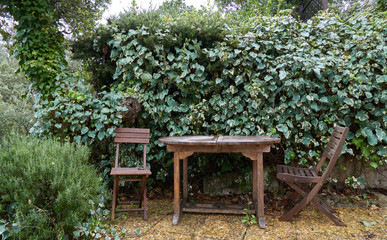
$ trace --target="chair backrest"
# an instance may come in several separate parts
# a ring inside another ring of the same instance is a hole
[[[322,154],[320,161],[317,165],[315,169],[316,172],[318,173],[321,169],[325,161],[328,159],[329,161],[328,165],[322,176],[324,182],[327,178],[328,178],[335,165],[337,160],[340,155],[341,151],[346,139],[346,137],[349,131],[349,127],[344,127],[336,126],[333,131],[331,135],[330,139],[323,153]]]
[[[115,143],[117,143],[116,150],[115,167],[118,167],[119,149],[120,142],[121,143],[139,143],[144,145],[143,148],[144,153],[143,154],[143,166],[145,169],[146,165],[146,146],[149,142],[150,136],[150,129],[136,128],[117,128],[115,132],[116,134],[114,140]]]

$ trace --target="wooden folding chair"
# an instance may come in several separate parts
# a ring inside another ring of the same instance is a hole
[[[310,168],[299,168],[282,165],[277,165],[277,178],[285,182],[296,191],[288,198],[295,199],[299,194],[304,198],[289,211],[282,216],[279,220],[286,221],[296,214],[310,202],[314,205],[337,225],[342,226],[346,226],[342,221],[332,214],[336,211],[317,196],[318,193],[329,176],[339,156],[345,141],[347,135],[349,131],[349,127],[342,127],[336,126],[318,164],[314,169]],[[321,173],[320,172],[325,161],[330,161],[327,165],[326,170]]]
[[[150,129],[128,128],[116,128],[116,135],[113,141],[117,144],[116,149],[115,166],[111,169],[110,175],[114,176],[113,197],[112,210],[112,214],[111,219],[114,220],[115,212],[134,211],[144,211],[144,220],[147,220],[146,205],[147,201],[146,196],[146,182],[148,177],[151,173],[150,169],[146,167],[146,146],[149,142],[150,134]],[[137,181],[141,182],[140,198],[139,203],[139,208],[135,209],[116,209],[116,205],[124,205],[130,204],[133,202],[120,202],[117,204],[117,198],[119,186],[119,181]],[[138,143],[143,144],[143,167],[138,167],[124,168],[119,166],[119,145],[125,143]],[[131,176],[135,176],[139,178],[131,178]],[[123,176],[125,178],[119,178]]]

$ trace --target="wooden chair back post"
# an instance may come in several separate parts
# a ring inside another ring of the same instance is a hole
[[[333,131],[331,135],[330,139],[324,151],[323,151],[321,159],[317,166],[316,165],[315,171],[318,172],[320,171],[326,159],[330,159],[327,167],[323,174],[322,173],[321,182],[323,183],[326,181],[334,167],[340,155],[341,151],[346,139],[346,137],[349,131],[349,127],[344,127],[336,126]]]
[[[116,153],[115,162],[115,166],[113,167],[117,168],[118,166],[119,152],[119,143],[117,143],[116,148]]]
[[[144,151],[143,156],[143,167],[146,168],[146,155],[147,149],[146,148],[146,144],[144,144],[143,147],[143,153]]]

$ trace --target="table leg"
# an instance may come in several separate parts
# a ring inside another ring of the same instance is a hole
[[[257,155],[257,175],[258,191],[257,198],[258,202],[258,206],[257,217],[260,229],[261,228],[265,228],[264,209],[264,184],[263,165],[263,154],[264,153],[260,152]]]
[[[258,195],[257,178],[257,162],[256,160],[252,160],[252,164],[253,176],[252,182],[253,180],[253,203],[257,201]]]
[[[181,208],[180,203],[180,161],[179,154],[178,152],[174,152],[174,214],[172,222],[173,225],[177,225],[179,221],[180,217],[180,212]]]
[[[183,161],[183,202],[186,203],[188,198],[188,158],[184,158]]]

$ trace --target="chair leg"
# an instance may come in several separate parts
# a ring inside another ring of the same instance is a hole
[[[303,209],[309,202],[307,198],[306,197],[303,199],[297,204],[289,211],[283,215],[283,216],[278,219],[282,221],[286,221],[288,220]]]
[[[334,209],[324,201],[316,196],[315,198],[319,204],[325,208],[330,212],[332,213],[336,213],[338,212]]]
[[[118,177],[116,176],[114,176],[113,191],[112,209],[111,221],[112,220],[114,220],[115,216],[116,203],[117,199],[118,191],[118,184],[116,184],[120,181],[118,181]]]
[[[300,195],[296,192],[293,192],[290,196],[286,197],[285,198],[279,205],[280,207],[287,206],[289,203],[289,201],[293,201]]]
[[[310,201],[307,200],[310,193],[310,191],[305,189],[305,190],[300,188],[300,187],[293,183],[288,183],[298,194],[304,197],[304,199],[292,209],[281,217],[280,220],[286,221],[287,220],[297,213],[304,207],[305,207],[308,202],[310,202],[314,205],[324,214],[333,221],[336,225],[341,226],[345,226],[347,225],[331,213],[334,212],[334,209],[327,204],[317,196],[317,192],[316,190],[313,197],[313,195],[309,196]]]
[[[147,201],[146,194],[147,190],[146,185],[146,178],[145,175],[143,181],[145,182],[144,187],[143,198],[143,202],[144,216],[144,220],[147,220]]]
[[[296,192],[295,193],[304,197],[305,196],[310,192],[310,191],[311,190],[306,188],[307,184],[302,184],[300,188],[301,189],[296,190]],[[317,201],[324,207],[330,211],[331,213],[335,213],[336,211],[325,202],[316,195],[314,198]]]
[[[296,214],[303,208],[314,198],[321,187],[320,185],[319,187],[315,186],[312,190],[307,193],[300,187],[294,183],[290,182],[285,182],[297,192],[298,192],[298,194],[302,195],[304,198],[289,211],[283,215],[280,219],[282,221],[286,221],[288,220]]]
[[[314,206],[315,206],[330,219],[337,225],[340,226],[346,226],[346,224],[341,220],[334,215],[332,213],[327,207],[328,205],[323,204],[315,198],[311,201]]]
[[[142,203],[144,199],[144,193],[146,182],[146,176],[144,176],[142,177],[141,186],[140,195],[139,208],[143,207],[142,206]]]

